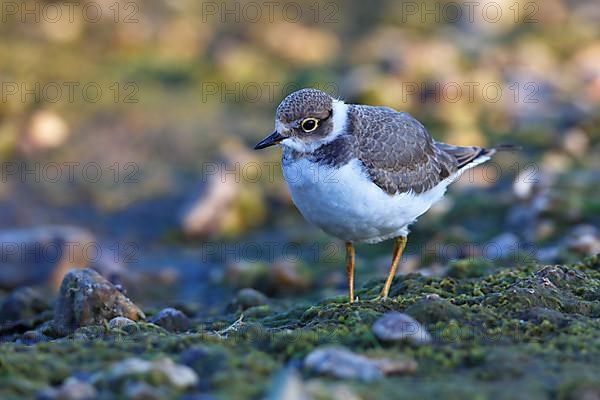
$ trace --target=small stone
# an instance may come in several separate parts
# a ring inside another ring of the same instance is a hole
[[[124,317],[115,317],[108,322],[109,329],[118,329],[123,328],[127,326],[136,325],[136,322],[128,318]]]
[[[188,317],[182,312],[176,309],[172,308],[165,308],[148,320],[153,323],[171,332],[183,332],[188,330],[190,326],[190,321]]]
[[[17,289],[12,292],[4,299],[0,305],[0,321],[17,321],[32,318],[44,311],[51,309],[51,305],[47,299],[40,291],[30,287],[23,287]]]
[[[51,340],[51,338],[45,335],[41,332],[37,330],[31,330],[23,333],[21,337],[16,341],[19,343],[30,345]]]
[[[233,303],[232,304],[233,308],[241,308],[241,310],[245,310],[249,308],[268,304],[268,299],[266,295],[257,290],[250,288],[244,288],[239,291]]]
[[[192,369],[184,365],[176,364],[169,358],[165,358],[153,361],[149,361],[138,358],[129,358],[114,364],[105,371],[96,374],[92,379],[93,383],[118,384],[122,383],[133,377],[138,377],[141,375],[150,375],[154,378],[158,378],[165,384],[178,389],[183,389],[195,386],[199,381],[198,376]]]
[[[409,341],[415,344],[425,344],[431,342],[432,339],[430,335],[422,325],[411,317],[405,314],[398,312],[388,312],[376,321],[372,328],[375,335],[380,341],[387,342]]]
[[[61,285],[59,297],[55,307],[55,313],[53,323],[53,327],[58,335],[64,336],[74,332],[77,328],[86,326],[101,325],[116,317],[125,317],[135,321],[145,319],[144,313],[128,298],[124,295],[112,284],[95,271],[90,269],[72,270],[66,274]]]
[[[328,347],[314,350],[307,356],[304,363],[306,368],[315,373],[345,379],[357,379],[365,381],[371,381],[383,378],[384,375],[376,363],[364,356],[356,354],[344,348],[338,347]]]
[[[600,253],[600,234],[597,228],[592,225],[581,224],[573,228],[566,242],[568,249],[583,255],[590,256]]]
[[[67,400],[84,400],[97,398],[98,394],[96,389],[91,384],[81,381],[74,377],[69,377],[57,388],[48,388],[41,391],[38,395],[38,397],[44,399]]]
[[[415,372],[417,368],[416,360],[408,359],[394,360],[386,358],[371,358],[356,354],[342,347],[324,347],[313,351],[307,356],[304,363],[306,368],[315,373],[346,379],[359,379],[365,381],[370,381],[382,378],[385,375],[395,375]]]

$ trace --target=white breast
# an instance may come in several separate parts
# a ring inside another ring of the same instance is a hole
[[[408,234],[408,226],[429,209],[433,203],[442,198],[448,185],[457,177],[451,176],[429,191],[420,194],[408,193],[389,195],[369,180],[359,160],[355,159],[341,168],[335,168],[311,162],[306,159],[301,159],[283,164],[283,172],[294,203],[307,220],[330,234],[346,241],[366,242],[373,243]]]

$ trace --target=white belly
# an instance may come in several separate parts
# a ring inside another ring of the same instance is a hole
[[[429,209],[433,203],[442,198],[447,187],[455,177],[448,178],[429,191],[421,194],[408,193],[389,195],[368,179],[359,161],[355,160],[338,169],[313,163],[305,159],[302,159],[283,165],[283,172],[294,203],[307,220],[330,234],[346,241],[350,241],[375,243],[398,236],[408,235],[408,226]]]

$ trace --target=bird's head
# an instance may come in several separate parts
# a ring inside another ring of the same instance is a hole
[[[287,96],[279,105],[276,111],[274,132],[255,145],[254,149],[260,149],[279,144],[289,147],[302,152],[310,152],[334,139],[343,130],[346,120],[347,111],[344,103],[319,90],[313,89],[301,89]]]

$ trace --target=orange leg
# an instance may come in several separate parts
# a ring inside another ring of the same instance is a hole
[[[388,275],[379,297],[380,299],[384,299],[388,297],[388,294],[400,260],[407,242],[407,237],[403,236],[396,238],[392,261]]]
[[[346,265],[348,285],[349,295],[349,303],[352,304],[354,300],[354,278],[355,256],[355,250],[352,242],[346,242],[345,246],[346,250]]]

